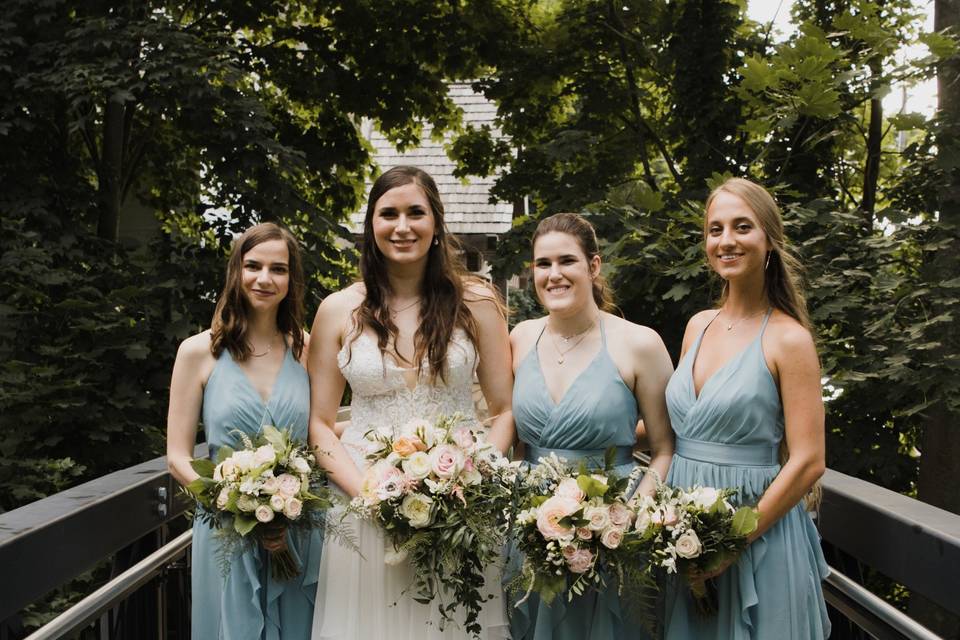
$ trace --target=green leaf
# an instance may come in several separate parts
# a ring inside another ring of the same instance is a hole
[[[584,491],[588,498],[601,497],[607,492],[609,488],[607,484],[596,479],[589,475],[579,475],[577,479],[577,483],[581,490]]]
[[[212,461],[207,458],[191,459],[190,465],[201,477],[208,478],[212,478],[216,466]]]
[[[234,517],[234,530],[242,536],[245,536],[251,532],[257,524],[258,521],[254,517],[240,514],[236,514]]]
[[[734,514],[731,524],[731,532],[740,537],[745,537],[754,532],[757,528],[759,520],[759,513],[754,507],[741,507]]]
[[[925,44],[934,56],[943,59],[953,56],[958,50],[957,38],[942,32],[921,33],[918,39],[921,43]]]
[[[234,449],[228,446],[220,446],[217,451],[217,464],[221,463],[227,459],[235,453]]]

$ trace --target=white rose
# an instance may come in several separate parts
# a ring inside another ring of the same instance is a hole
[[[301,488],[301,480],[297,477],[291,474],[284,473],[278,476],[279,486],[277,491],[285,497],[290,497],[296,495]]]
[[[585,498],[585,494],[578,484],[576,479],[568,477],[562,480],[555,491],[555,495],[571,498],[579,502],[583,501]]]
[[[265,523],[272,521],[274,518],[274,512],[269,506],[265,505],[258,505],[255,510],[255,516],[258,521]]]
[[[305,458],[298,456],[292,456],[290,460],[290,464],[293,469],[302,474],[306,474],[310,473],[311,469],[309,462]]]
[[[677,555],[682,558],[689,559],[698,557],[702,551],[702,545],[694,530],[690,529],[685,532],[676,540],[675,547]]]
[[[420,480],[428,476],[431,470],[431,463],[429,455],[424,452],[416,452],[410,456],[401,463],[402,468],[405,474],[412,479],[416,480]]]
[[[296,498],[288,498],[285,503],[283,508],[283,512],[286,517],[292,520],[299,518],[302,512],[303,505],[302,501]]]
[[[254,497],[244,494],[239,497],[237,501],[237,507],[240,511],[247,512],[253,512],[257,507],[259,503]]]
[[[221,463],[216,465],[212,477],[214,481],[219,482],[223,481],[223,476],[222,471],[223,463]]]
[[[475,469],[461,471],[460,480],[466,485],[479,485],[482,481],[482,476],[480,472]]]
[[[285,500],[283,496],[279,494],[275,494],[270,497],[269,504],[274,511],[279,512],[283,510],[285,504]]]
[[[428,439],[433,433],[433,427],[429,421],[420,418],[416,418],[409,421],[402,426],[399,431],[401,436],[408,437],[417,437],[428,446],[432,446],[433,441]]]
[[[247,450],[242,450],[234,453],[231,458],[239,471],[247,471],[254,467],[254,452]]]
[[[228,488],[223,488],[218,495],[216,502],[216,506],[220,511],[224,510],[228,502],[230,493]]]
[[[263,482],[261,488],[262,492],[268,494],[275,494],[279,489],[279,480],[271,474],[267,476],[266,472],[263,477]]]
[[[434,504],[433,499],[425,495],[418,493],[414,493],[405,497],[402,502],[399,509],[401,515],[407,519],[411,526],[418,528],[422,528],[430,525],[433,519],[433,508]]]
[[[716,503],[719,498],[720,494],[717,489],[710,487],[701,487],[696,490],[693,495],[693,502],[699,507],[705,510],[709,509]]]
[[[635,525],[635,530],[642,534],[646,532],[653,522],[652,521],[650,512],[646,510],[643,510],[638,513]]]
[[[606,528],[610,523],[609,512],[607,506],[587,506],[584,510],[583,517],[589,521],[587,527],[593,531],[601,531]]]
[[[276,453],[272,445],[267,444],[257,448],[254,452],[253,455],[254,466],[260,466],[274,463],[276,460]]]

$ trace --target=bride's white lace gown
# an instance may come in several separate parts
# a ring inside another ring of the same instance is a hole
[[[411,596],[413,572],[406,562],[393,567],[384,564],[385,540],[380,529],[371,523],[349,516],[341,523],[351,529],[360,553],[327,536],[322,553],[312,635],[312,639],[399,640],[426,640],[468,637],[462,626],[448,623],[441,632],[437,602],[427,605],[415,602]],[[363,435],[370,430],[384,426],[396,428],[414,418],[432,418],[441,414],[475,416],[471,388],[478,357],[473,345],[461,330],[456,330],[448,348],[446,382],[438,378],[433,384],[425,370],[413,390],[408,387],[402,371],[389,357],[383,358],[373,337],[363,333],[338,353],[338,364],[352,391],[351,422],[340,439],[360,469],[366,468],[365,454],[368,444]],[[499,568],[492,567],[487,572],[487,591],[495,597],[485,604],[480,619],[484,638],[510,638],[501,590]],[[339,519],[341,513],[332,513],[331,517]]]

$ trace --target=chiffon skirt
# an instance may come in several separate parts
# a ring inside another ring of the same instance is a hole
[[[389,545],[381,529],[374,524],[350,515],[340,522],[341,510],[336,509],[329,516],[350,534],[359,549],[353,550],[332,536],[327,537],[320,566],[312,640],[365,640],[378,638],[394,640],[442,640],[470,637],[463,628],[464,617],[455,615],[454,620],[442,622],[437,598],[431,604],[422,604],[413,600],[414,571],[406,561],[392,567],[384,562],[385,551]],[[493,598],[485,602],[479,620],[482,630],[480,637],[486,640],[497,640],[510,637],[500,582],[501,569],[492,565],[486,572],[486,594]],[[453,600],[449,594],[442,594],[443,603],[448,604]]]
[[[715,579],[719,597],[719,613],[706,619],[698,615],[684,582],[673,576],[666,590],[665,640],[692,640],[704,638],[722,638],[732,640],[820,640],[830,636],[830,624],[820,582],[830,573],[820,547],[819,536],[810,515],[798,504],[743,552],[736,563]],[[718,464],[693,460],[675,454],[667,481],[673,486],[688,488],[694,485],[741,488],[740,503],[755,504],[779,470],[779,466],[746,466]]]
[[[229,572],[225,575],[220,567],[220,543],[208,525],[194,520],[191,556],[192,607],[191,637],[198,640],[307,640],[310,634],[322,542],[321,531],[288,531],[288,547],[301,568],[300,574],[289,581],[276,581],[270,576],[265,551],[258,546],[245,546],[231,555]]]

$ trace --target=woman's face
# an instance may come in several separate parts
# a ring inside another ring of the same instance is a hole
[[[258,244],[246,252],[242,258],[242,291],[248,303],[253,310],[260,311],[275,309],[286,296],[289,288],[289,253],[286,243],[280,239],[273,239]]]
[[[739,196],[721,190],[712,201],[706,213],[706,232],[705,247],[709,264],[718,275],[728,281],[744,276],[764,272],[767,254],[772,248],[766,234],[762,229],[755,214]]]
[[[574,236],[561,232],[548,232],[537,239],[534,245],[533,269],[535,289],[539,299],[549,313],[576,312],[593,300],[593,278],[599,273],[600,265],[599,255],[589,260]]]
[[[399,264],[411,264],[425,259],[429,251],[436,232],[434,213],[422,188],[415,181],[388,190],[375,203],[372,221],[373,234],[376,245],[387,261]]]

